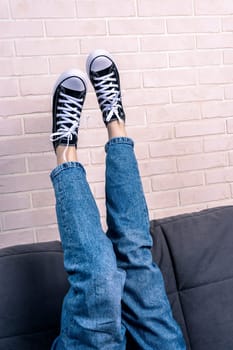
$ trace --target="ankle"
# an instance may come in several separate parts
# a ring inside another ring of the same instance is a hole
[[[125,123],[124,122],[120,122],[116,120],[113,121],[107,124],[107,128],[109,140],[116,137],[126,137],[127,135],[125,127]]]
[[[68,146],[59,145],[56,149],[57,163],[58,165],[62,164],[66,162],[77,162],[78,160],[76,149],[74,146]]]

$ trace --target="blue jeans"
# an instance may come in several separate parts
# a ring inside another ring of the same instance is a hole
[[[68,275],[70,287],[63,303],[60,334],[53,344],[52,350],[87,350],[91,349],[108,350],[142,349],[147,350],[184,350],[185,346],[181,330],[173,318],[168,300],[165,292],[163,280],[160,270],[152,261],[151,249],[152,241],[149,231],[149,222],[148,213],[133,147],[133,141],[125,137],[111,139],[106,146],[106,200],[108,232],[104,233],[101,226],[99,213],[86,179],[85,171],[80,163],[72,162],[63,163],[52,171],[51,178],[55,189],[57,217],[64,254],[64,265]]]

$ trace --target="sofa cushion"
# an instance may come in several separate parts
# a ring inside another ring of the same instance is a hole
[[[46,350],[51,348],[52,342],[59,332],[60,317],[62,301],[65,294],[68,288],[68,284],[63,266],[63,253],[59,242],[44,243],[23,245],[0,250],[0,349],[9,350]]]
[[[174,316],[181,325],[186,339],[188,349],[197,350],[233,350],[233,232],[233,206],[205,210],[198,213],[188,214],[152,221],[151,226],[151,232],[155,243],[152,251],[154,259],[160,267],[164,276],[165,284],[172,307]]]
[[[233,344],[233,252],[233,207],[223,207],[203,211],[199,213],[189,214],[158,220],[152,220],[151,225],[151,231],[154,242],[152,252],[154,259],[160,267],[163,273],[166,288],[174,316],[181,326],[187,343],[187,349],[194,350],[233,350]],[[63,267],[63,255],[60,242],[49,242],[17,246],[0,250],[0,349],[9,350],[50,350],[53,340],[59,333],[60,317],[63,298],[68,289],[67,277]]]

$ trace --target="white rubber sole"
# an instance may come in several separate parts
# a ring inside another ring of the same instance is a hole
[[[53,96],[58,86],[63,82],[68,79],[72,77],[77,77],[81,79],[84,85],[86,90],[87,90],[88,83],[88,79],[86,74],[80,70],[76,69],[71,69],[69,70],[64,72],[60,75],[55,83],[53,90]]]
[[[89,77],[90,77],[90,71],[91,65],[94,59],[98,57],[99,56],[103,56],[108,57],[112,62],[113,60],[113,59],[111,55],[108,51],[100,49],[98,49],[90,53],[88,57],[87,56],[86,65],[86,70]]]

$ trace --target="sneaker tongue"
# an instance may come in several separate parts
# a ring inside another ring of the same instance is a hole
[[[60,86],[61,91],[65,94],[76,98],[80,98],[85,95],[85,91],[83,91],[83,89],[80,91],[75,90],[67,88],[67,87],[61,85],[61,88]]]
[[[102,76],[110,74],[112,71],[112,63],[110,66],[102,70],[95,72],[94,71],[95,76],[99,77],[103,77]]]

